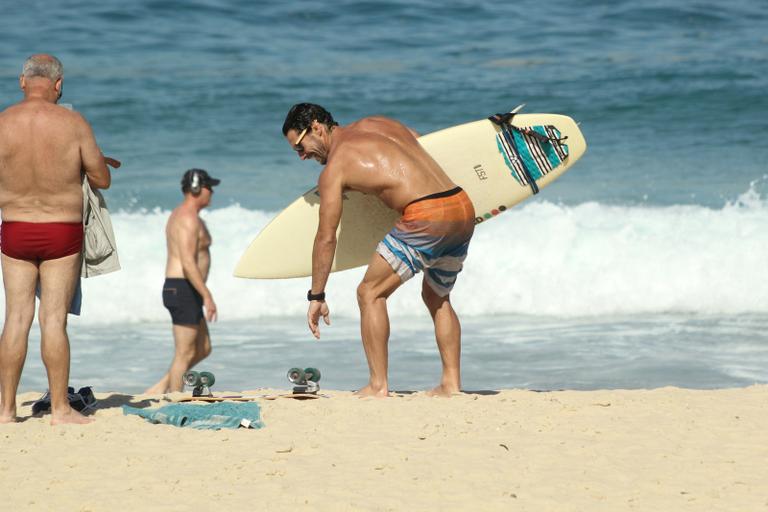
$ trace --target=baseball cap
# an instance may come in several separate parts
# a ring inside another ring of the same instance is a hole
[[[199,182],[199,187],[212,187],[220,184],[220,180],[210,176],[206,170],[194,168],[186,171],[181,180],[182,191],[188,191],[192,189],[192,183],[196,175]]]

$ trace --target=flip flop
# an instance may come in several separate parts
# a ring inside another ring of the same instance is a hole
[[[72,407],[79,412],[87,412],[93,409],[97,401],[96,400],[93,394],[91,385],[79,389],[77,393],[73,395],[69,395],[69,402]]]
[[[87,386],[79,389],[76,394],[73,387],[68,387],[68,400],[72,408],[79,412],[87,412],[95,408],[96,400],[93,394],[91,386]],[[32,415],[38,415],[49,411],[51,407],[50,395],[50,391],[48,389],[32,406]]]

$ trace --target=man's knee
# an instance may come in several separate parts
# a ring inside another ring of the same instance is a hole
[[[357,298],[359,306],[363,306],[371,303],[375,301],[380,296],[377,292],[376,288],[373,283],[364,281],[358,285],[357,290]]]
[[[48,308],[40,307],[38,314],[38,319],[40,326],[41,332],[64,331],[67,325],[67,310],[63,308]]]
[[[439,308],[444,304],[449,302],[449,294],[443,297],[437,294],[428,283],[425,279],[422,285],[421,296],[424,303],[430,310],[435,310]]]
[[[4,327],[6,330],[11,328],[15,329],[28,330],[33,322],[34,316],[34,302],[30,307],[20,308],[16,308],[6,311],[5,322]]]
[[[212,352],[212,346],[209,339],[207,337],[204,342],[198,347],[198,356],[202,359],[207,358]]]

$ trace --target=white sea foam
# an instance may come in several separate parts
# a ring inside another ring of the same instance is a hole
[[[727,314],[768,312],[768,204],[752,189],[719,210],[696,206],[648,207],[638,206],[610,206],[593,202],[567,207],[544,201],[525,204],[477,227],[465,268],[453,293],[453,302],[462,315],[523,314],[566,316],[684,312]],[[165,259],[164,227],[169,211],[156,210],[137,213],[116,212],[113,216],[123,271],[83,281],[84,297],[83,315],[77,323],[128,323],[169,319],[160,299]],[[309,278],[282,280],[245,280],[232,277],[233,268],[245,247],[274,214],[232,206],[203,212],[214,239],[210,285],[222,320],[305,314]],[[365,269],[356,269],[331,275],[327,291],[333,315],[357,316],[355,289]],[[393,315],[423,314],[419,293],[420,280],[412,280],[390,298],[390,310]]]

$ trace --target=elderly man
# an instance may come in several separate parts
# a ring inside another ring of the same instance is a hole
[[[25,62],[20,80],[24,99],[0,113],[0,209],[2,213],[0,243],[6,305],[5,321],[0,342],[0,423],[16,421],[16,394],[27,351],[29,330],[34,316],[36,283],[40,282],[41,290],[38,318],[41,332],[41,351],[48,377],[52,411],[51,424],[86,423],[92,421],[70,407],[67,394],[70,364],[70,348],[66,329],[67,313],[80,272],[83,241],[82,207],[83,203],[81,179],[83,171],[92,187],[106,189],[112,180],[107,164],[118,167],[118,161],[104,157],[97,144],[90,125],[80,114],[57,105],[62,95],[63,69],[61,62],[52,55],[33,55]]]
[[[462,268],[474,229],[475,212],[467,194],[451,180],[437,163],[420,145],[415,132],[395,120],[383,117],[367,117],[346,126],[339,126],[328,111],[319,105],[303,103],[292,106],[283,125],[283,135],[302,160],[312,158],[325,166],[317,180],[320,197],[319,222],[312,253],[312,286],[308,293],[308,325],[314,335],[319,338],[319,316],[329,323],[329,311],[324,294],[336,247],[336,231],[340,223],[344,190],[353,190],[377,196],[384,204],[402,214],[394,229],[379,243],[357,292],[361,318],[361,333],[370,373],[369,384],[358,392],[362,395],[387,396],[389,391],[387,374],[389,323],[386,300],[402,284],[423,269],[422,298],[432,318],[443,367],[441,383],[430,392],[441,397],[460,392],[460,322],[450,302],[450,293]]]

